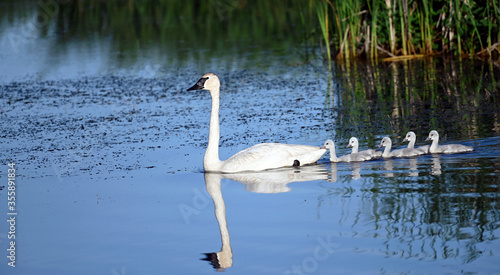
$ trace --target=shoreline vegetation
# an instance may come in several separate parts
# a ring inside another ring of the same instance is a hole
[[[316,0],[315,4],[318,11],[318,20],[322,29],[327,28],[332,31],[325,34],[332,53],[331,57],[337,59],[357,57],[365,57],[371,59],[385,58],[383,60],[392,61],[441,54],[450,54],[460,57],[479,57],[498,61],[500,52],[500,2],[493,0],[480,1],[466,0],[424,0],[420,1],[402,0],[375,0],[371,1],[361,0],[346,1],[334,0]]]
[[[169,0],[147,1],[130,0],[126,1],[108,1],[92,0],[70,1],[54,0],[49,2],[37,1],[9,2],[2,4],[1,16],[11,22],[18,20],[22,23],[31,23],[37,31],[22,30],[20,34],[12,35],[11,40],[22,42],[23,36],[49,36],[54,34],[64,41],[74,38],[101,36],[111,36],[116,47],[121,50],[127,47],[132,49],[142,47],[148,43],[159,43],[172,45],[182,51],[190,42],[208,48],[218,47],[227,48],[229,43],[250,43],[257,41],[282,45],[299,53],[306,62],[320,51],[323,58],[331,64],[331,60],[367,59],[372,60],[395,61],[429,56],[446,55],[461,58],[479,58],[500,63],[500,2],[496,0],[328,0],[229,0],[185,1]],[[30,11],[35,11],[35,16],[30,16]]]

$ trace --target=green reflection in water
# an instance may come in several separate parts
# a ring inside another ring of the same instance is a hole
[[[417,135],[417,143],[423,143],[430,130],[435,129],[441,133],[440,143],[448,140],[463,140],[481,137],[500,136],[500,81],[500,70],[489,63],[466,60],[458,61],[442,59],[423,59],[395,63],[363,63],[359,62],[337,63],[335,75],[340,84],[339,90],[341,94],[339,98],[331,97],[331,101],[340,100],[342,106],[336,109],[339,115],[335,127],[340,138],[347,139],[351,136],[358,136],[361,142],[368,142],[369,148],[378,145],[382,135],[386,135],[401,142],[408,131],[414,131]]]

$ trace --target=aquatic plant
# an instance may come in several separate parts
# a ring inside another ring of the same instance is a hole
[[[420,1],[404,0],[374,0],[370,1],[360,0],[347,1],[333,0],[317,0],[317,6],[326,3],[331,7],[323,17],[329,16],[328,11],[336,22],[331,24],[331,37],[343,37],[336,39],[332,39],[330,46],[338,50],[335,56],[339,58],[348,58],[363,55],[369,58],[377,58],[380,53],[386,56],[393,57],[397,56],[412,57],[439,54],[455,54],[459,56],[484,56],[498,60],[500,55],[500,10],[498,1],[488,0],[484,2],[453,0],[444,1],[440,0],[424,0]],[[325,21],[318,12],[319,25],[323,25]]]

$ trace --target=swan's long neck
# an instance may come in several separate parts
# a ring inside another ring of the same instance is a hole
[[[386,145],[383,152],[382,156],[384,157],[388,157],[390,155],[390,151],[392,146],[392,144],[390,143]]]
[[[337,158],[335,149],[335,145],[334,145],[330,147],[330,161],[333,162],[338,162],[338,158]]]
[[[219,91],[214,92],[210,91],[212,98],[212,104],[210,121],[209,132],[209,139],[207,148],[204,157],[204,167],[205,171],[220,171],[222,163],[219,158],[219,154],[218,151],[220,135],[219,116]]]
[[[355,142],[357,143],[354,143],[352,151],[352,153],[358,153],[358,148],[359,150],[358,146],[359,148],[359,143]]]
[[[429,149],[431,153],[432,152],[434,151],[437,150],[438,147],[439,137],[437,137],[431,141],[433,142],[432,143]]]
[[[406,148],[410,148],[413,149],[415,144],[416,140],[415,138],[411,138],[409,141],[408,147]]]

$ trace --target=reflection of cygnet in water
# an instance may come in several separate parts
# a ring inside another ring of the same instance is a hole
[[[337,177],[338,172],[337,163],[333,162],[331,162],[331,177],[329,181],[332,182],[337,182],[337,181],[338,175]]]
[[[384,162],[384,169],[389,173],[386,173],[382,174],[386,177],[394,177],[394,173],[387,171],[393,171],[394,168],[393,161],[392,159],[386,159]]]
[[[201,260],[210,261],[213,267],[218,271],[222,271],[227,268],[231,267],[233,265],[232,252],[229,233],[226,219],[225,204],[222,196],[221,189],[221,181],[222,175],[217,173],[205,173],[205,179],[206,187],[207,191],[212,198],[214,203],[215,209],[215,214],[219,225],[222,243],[221,251],[217,252],[209,253],[205,253],[206,257]]]
[[[417,158],[410,158],[409,161],[409,168],[411,172],[410,171],[409,176],[418,176],[419,172],[418,174]]]
[[[361,178],[360,171],[360,163],[358,162],[353,162],[351,163],[352,171],[352,176],[350,176],[354,179],[358,179]]]
[[[438,156],[434,156],[432,159],[431,172],[432,175],[440,175],[441,173],[441,168],[440,157]]]

